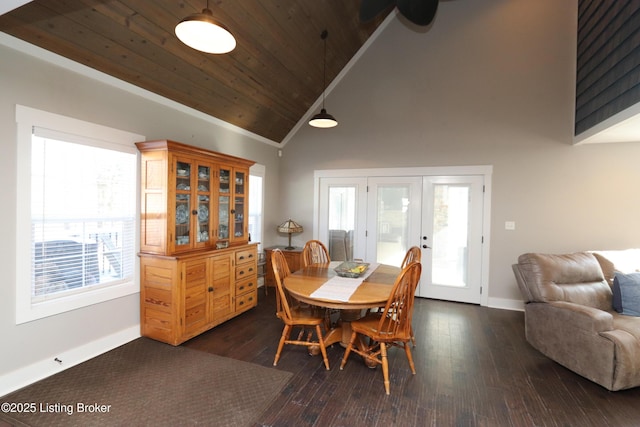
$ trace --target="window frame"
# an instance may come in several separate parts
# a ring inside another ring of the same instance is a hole
[[[31,243],[31,139],[34,128],[42,128],[66,134],[74,135],[86,138],[91,142],[86,145],[93,145],[97,141],[102,147],[130,153],[136,155],[136,196],[135,217],[139,218],[140,209],[139,182],[139,154],[134,143],[145,140],[144,136],[20,105],[16,105],[17,138],[16,231],[16,325],[134,294],[139,292],[139,259],[135,255],[139,250],[139,221],[135,221],[134,232],[135,244],[133,277],[129,281],[105,287],[97,287],[84,292],[33,303],[31,295],[31,264],[32,260]]]

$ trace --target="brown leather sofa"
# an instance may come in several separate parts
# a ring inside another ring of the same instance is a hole
[[[587,252],[559,255],[532,253],[522,254],[512,268],[525,303],[525,325],[526,339],[532,346],[551,359],[582,376],[612,391],[640,386],[640,318],[618,314],[612,307],[612,292],[611,285],[616,268],[610,252],[602,254]]]

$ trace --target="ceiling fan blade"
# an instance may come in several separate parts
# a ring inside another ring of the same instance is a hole
[[[432,21],[437,11],[439,0],[397,0],[397,5],[399,12],[410,21],[421,26],[428,26]]]
[[[394,4],[396,0],[362,0],[360,10],[360,22],[366,23],[374,19],[375,17],[393,4]]]

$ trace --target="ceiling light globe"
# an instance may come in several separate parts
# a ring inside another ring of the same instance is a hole
[[[215,21],[212,16],[212,12],[208,9],[204,9],[202,13],[194,14],[187,17],[180,22],[175,28],[175,34],[186,45],[200,51],[215,54],[221,54],[231,52],[236,46],[236,41],[232,34],[223,26]]]

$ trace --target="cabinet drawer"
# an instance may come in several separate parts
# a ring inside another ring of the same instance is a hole
[[[236,297],[236,302],[235,307],[236,311],[242,311],[248,309],[257,305],[257,292],[255,288],[252,291],[242,295]]]
[[[236,287],[235,296],[239,296],[251,291],[257,289],[257,277],[252,277],[252,278],[241,280],[236,283]]]
[[[243,264],[236,267],[235,272],[235,280],[241,280],[253,277],[257,277],[257,264],[254,259],[254,262],[250,263]]]
[[[252,261],[255,262],[257,258],[257,253],[255,248],[249,248],[251,249],[241,250],[237,251],[235,255],[236,257],[235,262],[236,260],[236,265],[238,265]]]

